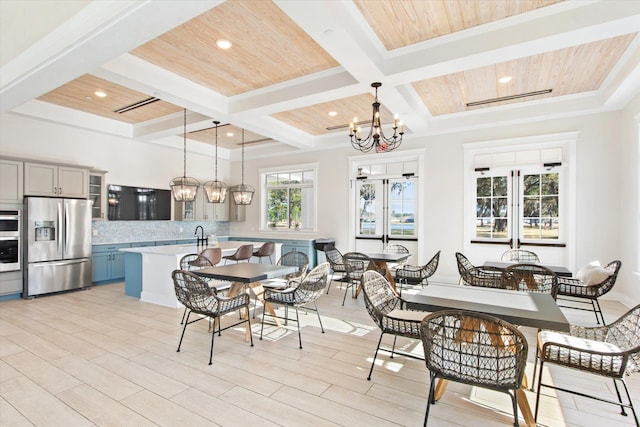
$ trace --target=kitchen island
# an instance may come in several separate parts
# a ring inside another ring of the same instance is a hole
[[[208,246],[192,244],[188,245],[176,245],[123,248],[119,250],[125,253],[125,294],[144,301],[171,307],[181,307],[175,296],[174,288],[171,276],[172,271],[179,268],[180,259],[187,254],[199,253]],[[253,244],[255,249],[260,247],[263,242],[240,241],[222,241],[218,244],[222,251],[223,256],[232,255],[240,245]],[[281,245],[277,244],[274,255],[275,259],[279,259],[281,249]]]

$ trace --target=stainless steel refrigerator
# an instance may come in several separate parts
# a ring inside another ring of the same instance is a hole
[[[23,230],[26,266],[24,270],[23,297],[27,298],[37,295],[87,287],[91,285],[91,205],[88,200],[55,198],[25,197]]]

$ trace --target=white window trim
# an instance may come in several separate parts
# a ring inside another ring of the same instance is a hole
[[[289,233],[295,234],[305,233],[315,233],[318,229],[318,202],[319,184],[318,180],[319,176],[319,163],[306,163],[293,165],[264,168],[259,169],[258,173],[260,180],[260,196],[259,200],[260,204],[260,232],[266,232]],[[265,185],[265,175],[272,173],[284,172],[307,171],[312,169],[314,177],[314,182],[313,186],[314,192],[314,208],[313,223],[311,229],[297,230],[284,229],[272,230],[267,227],[267,219],[265,205],[267,199]]]
[[[474,161],[476,156],[481,154],[502,153],[555,148],[562,148],[564,153],[563,164],[563,179],[567,180],[566,186],[567,196],[566,217],[576,219],[576,205],[576,144],[578,132],[559,133],[475,142],[462,144],[464,155],[464,193],[463,216],[464,220],[463,235],[463,246],[465,253],[470,252],[471,242],[474,238],[475,232],[475,204],[474,181],[476,174]],[[566,242],[568,247],[568,257],[569,265],[575,265],[576,259],[576,232],[577,228],[576,221],[572,220],[567,226]],[[523,168],[526,164],[516,165]],[[492,166],[497,170],[500,166]]]

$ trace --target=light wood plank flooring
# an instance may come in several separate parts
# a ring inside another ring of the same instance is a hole
[[[188,327],[180,354],[176,350],[181,331],[182,309],[173,309],[141,302],[125,295],[123,282],[29,300],[0,301],[0,426],[247,426],[422,426],[428,388],[428,375],[423,361],[382,354],[370,382],[366,378],[379,334],[366,312],[362,296],[357,300],[349,298],[342,308],[342,292],[334,282],[330,294],[321,296],[319,306],[326,332],[321,334],[314,312],[303,316],[303,350],[299,349],[297,332],[266,326],[266,339],[259,340],[260,321],[253,324],[255,347],[245,343],[243,329],[228,330],[215,340],[213,366],[207,365],[210,337],[204,320]],[[431,411],[429,426],[508,426],[513,424],[509,396],[454,383]],[[539,424],[550,426],[634,426],[632,417],[622,417],[617,407],[550,390],[543,394]],[[610,380],[551,366],[547,373],[557,383],[614,397]],[[602,301],[606,319],[611,322],[627,310],[620,302]],[[593,314],[566,309],[567,318],[574,323],[593,325]],[[640,408],[640,375],[628,378],[635,405]],[[533,369],[535,329],[523,328],[530,344],[528,377]],[[397,342],[406,350],[420,352],[422,344],[408,340]],[[532,410],[536,395],[527,391]]]

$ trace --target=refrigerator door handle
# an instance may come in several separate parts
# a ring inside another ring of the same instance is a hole
[[[59,266],[77,264],[85,263],[89,261],[88,257],[83,259],[79,259],[59,261],[51,262],[52,261],[44,262],[31,263],[30,262],[29,267],[38,267]]]
[[[69,217],[69,209],[68,204],[63,202],[64,210],[64,252],[63,256],[66,257],[67,255],[67,249],[69,246],[69,232],[68,228],[69,224],[68,225]]]
[[[63,225],[63,220],[62,215],[63,217],[62,207],[60,203],[58,203],[57,206],[57,221],[58,225],[56,229],[56,237],[58,249],[58,253],[59,253],[61,257],[63,254],[63,245],[62,241],[63,229],[62,231]]]

